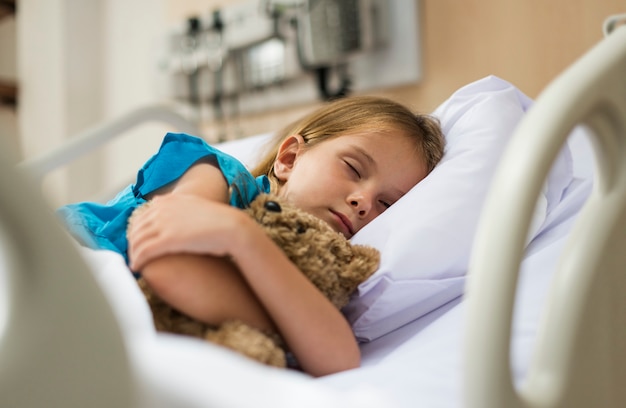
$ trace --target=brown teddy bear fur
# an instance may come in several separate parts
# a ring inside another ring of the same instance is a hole
[[[380,256],[376,249],[361,245],[353,245],[342,235],[334,230],[325,222],[305,212],[287,204],[281,199],[271,194],[260,194],[245,211],[263,226],[269,236],[285,253],[289,258],[326,297],[339,309],[346,305],[350,296],[361,282],[367,279],[378,268]],[[159,298],[149,287],[141,277],[138,282],[152,310],[155,326],[157,330],[202,338],[214,343],[225,346],[262,363],[279,367],[286,367],[286,345],[277,332],[263,332],[240,321],[228,321],[218,326],[206,324],[193,319],[173,309]]]

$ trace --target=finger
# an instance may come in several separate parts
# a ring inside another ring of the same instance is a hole
[[[133,271],[138,271],[142,270],[147,263],[149,263],[152,258],[151,255],[152,250],[150,249],[152,246],[149,241],[145,242],[132,246],[132,250],[129,246],[129,256],[130,266]]]
[[[127,239],[129,243],[129,246],[138,244],[148,239],[158,236],[159,232],[158,228],[151,224],[147,225],[143,224],[142,225],[132,226],[129,230],[127,234]]]
[[[145,248],[154,246],[153,242],[159,239],[159,230],[150,225],[141,224],[130,228],[127,234],[128,250],[129,261],[134,268],[138,260],[145,264],[143,252],[145,252]]]

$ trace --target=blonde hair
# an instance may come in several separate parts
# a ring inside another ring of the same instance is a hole
[[[270,143],[267,153],[252,171],[253,176],[268,175],[274,192],[278,183],[274,170],[274,165],[280,145],[284,139],[291,135],[300,135],[308,148],[331,138],[363,131],[374,131],[388,134],[399,133],[414,140],[417,152],[423,156],[428,174],[439,162],[443,156],[445,141],[438,120],[428,115],[415,114],[403,105],[385,98],[366,96],[357,96],[337,100],[327,103],[315,111],[277,133]]]

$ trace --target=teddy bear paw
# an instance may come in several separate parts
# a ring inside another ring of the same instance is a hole
[[[282,368],[286,367],[286,358],[285,353],[271,337],[259,330],[239,321],[229,321],[224,323],[216,330],[210,330],[206,332],[205,339],[209,341],[229,348],[257,361],[268,365]]]

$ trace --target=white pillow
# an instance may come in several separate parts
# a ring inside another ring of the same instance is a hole
[[[264,155],[273,134],[274,133],[264,133],[240,139],[226,141],[216,145],[214,145],[222,151],[235,157],[250,169],[254,167],[261,159]]]
[[[389,209],[353,237],[353,242],[375,246],[382,254],[381,267],[370,279],[359,287],[358,292],[344,310],[358,338],[363,341],[372,340],[416,319],[458,297],[463,293],[465,278],[475,231],[483,203],[498,161],[515,128],[532,101],[511,84],[492,75],[459,89],[433,113],[440,119],[447,143],[444,158],[431,174]],[[529,242],[541,232],[541,225],[554,206],[559,203],[564,190],[572,180],[572,162],[569,150],[566,146],[555,163],[538,202],[528,238]],[[251,167],[271,135],[265,134],[217,145]]]
[[[462,294],[475,231],[482,206],[497,164],[515,128],[532,101],[507,81],[490,76],[465,86],[457,91],[434,112],[441,122],[447,143],[444,158],[432,173],[383,214],[363,229],[353,238],[353,242],[375,246],[382,252],[381,266],[373,276],[359,287],[358,293],[344,310],[358,338],[363,341],[372,340],[416,319],[458,297]],[[528,241],[538,234],[547,214],[560,200],[564,190],[572,179],[571,155],[566,145],[557,159],[538,201]]]

